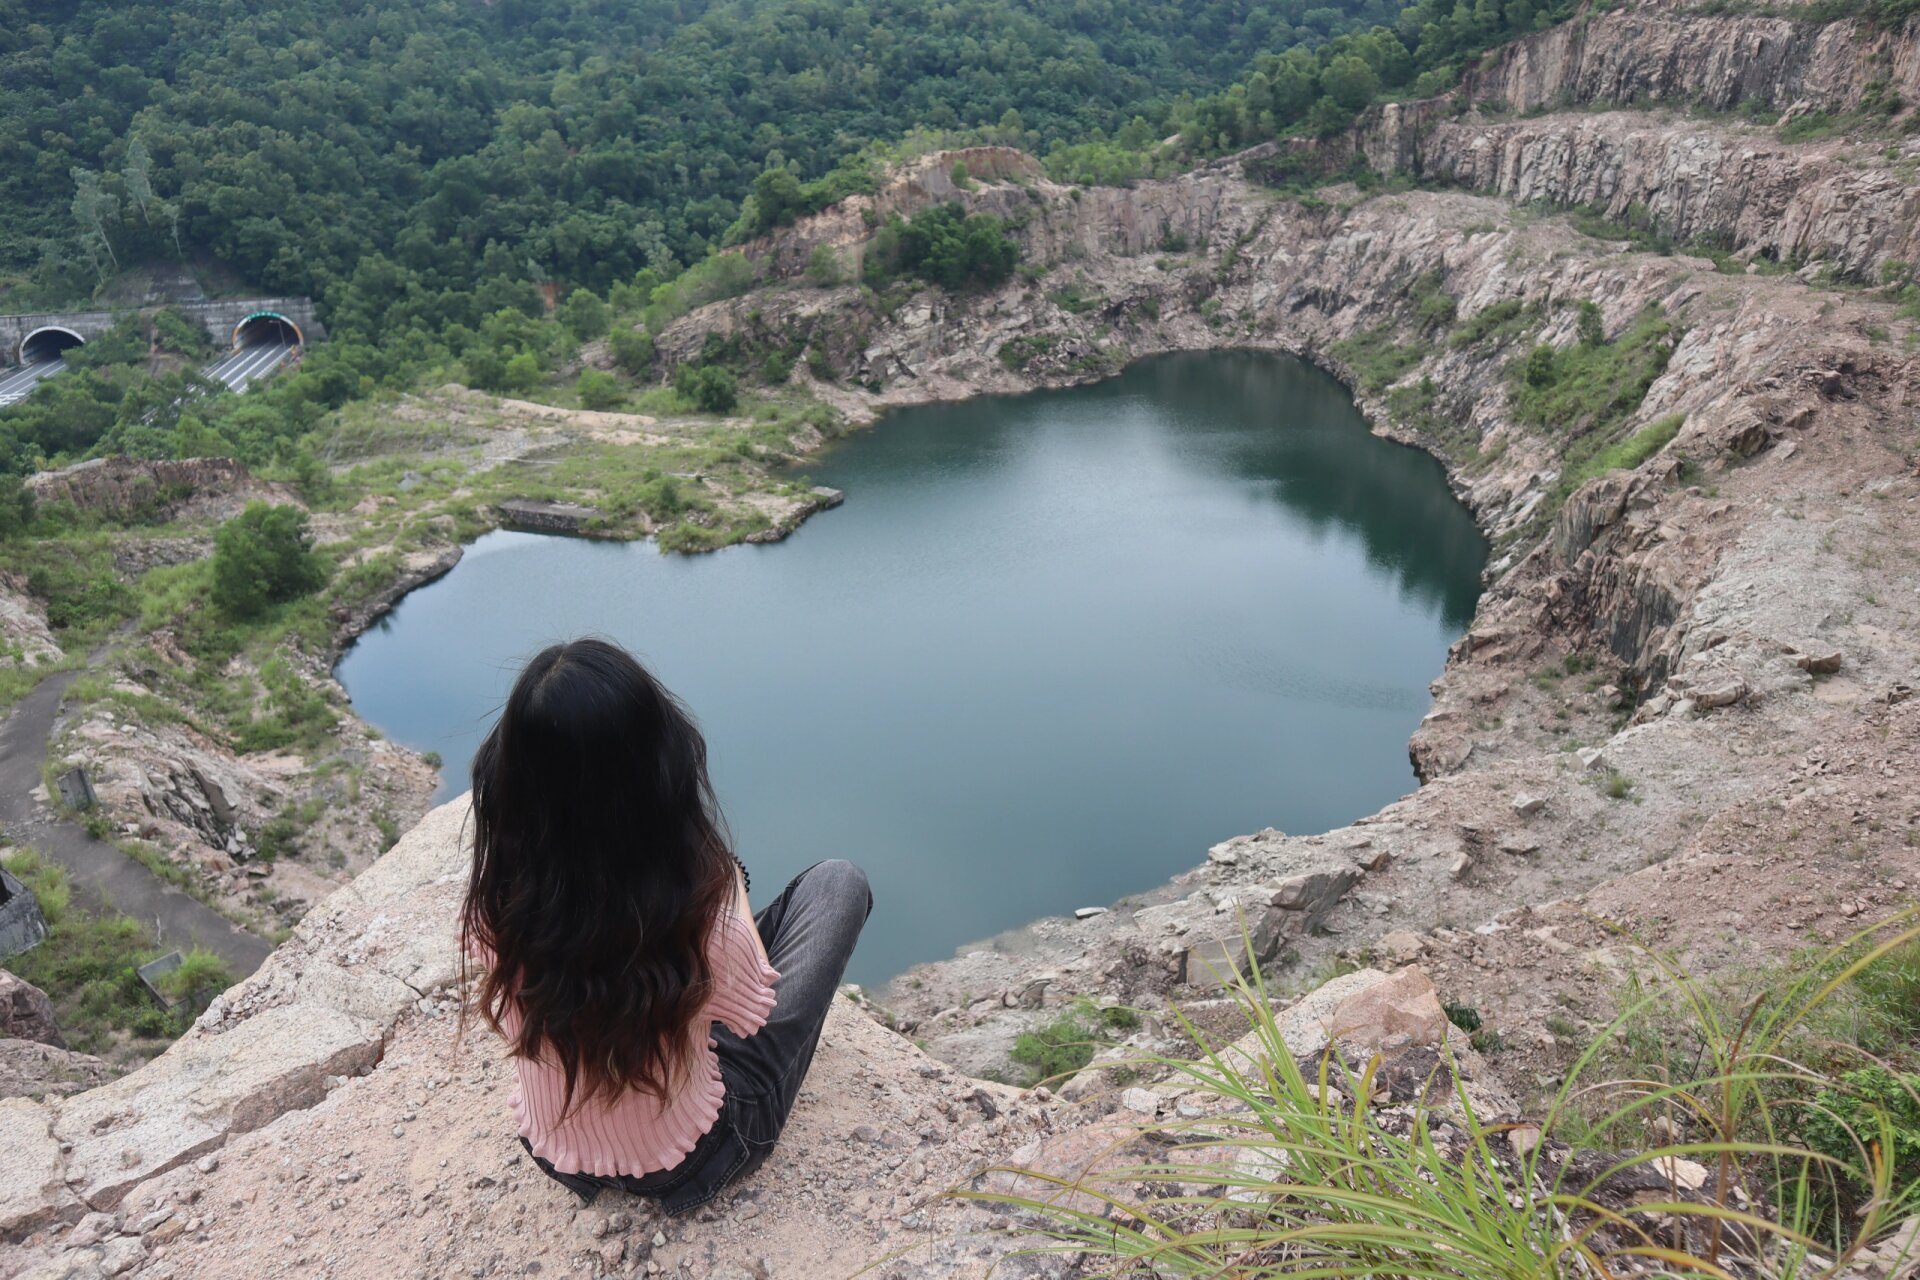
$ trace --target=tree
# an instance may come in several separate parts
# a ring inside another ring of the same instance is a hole
[[[1321,74],[1321,83],[1325,93],[1341,107],[1350,112],[1355,112],[1369,104],[1380,89],[1379,76],[1363,58],[1353,54],[1343,54],[1332,59]]]
[[[255,501],[216,531],[212,568],[213,578],[212,599],[217,608],[238,620],[253,620],[263,615],[272,605],[296,599],[318,589],[327,580],[324,562],[314,553],[307,517],[299,508]]]
[[[606,303],[589,289],[575,289],[561,309],[560,319],[564,326],[580,341],[590,341],[607,334],[610,324],[610,313]]]
[[[128,143],[122,174],[126,190],[140,212],[143,222],[150,223],[149,209],[154,203],[154,194],[151,183],[153,160],[150,152],[142,140],[136,137]]]
[[[120,219],[118,199],[104,189],[99,172],[75,166],[70,173],[75,185],[75,192],[71,206],[72,214],[80,229],[80,242],[103,280],[106,274],[101,262],[102,253],[117,271],[118,262],[111,243],[109,228]]]

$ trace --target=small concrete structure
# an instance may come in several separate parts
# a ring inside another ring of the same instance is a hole
[[[56,780],[62,801],[70,810],[85,811],[94,808],[97,803],[97,795],[84,768],[75,767],[60,775]]]
[[[137,968],[136,972],[142,984],[163,1009],[171,1009],[179,1002],[169,997],[159,984],[161,979],[180,968],[184,961],[183,953],[176,949]]]
[[[24,884],[4,869],[0,869],[0,961],[38,945],[47,936],[48,926],[36,897]]]
[[[590,522],[599,518],[603,514],[595,508],[568,502],[527,499],[511,499],[495,505],[502,522],[511,527],[558,533],[581,533]]]

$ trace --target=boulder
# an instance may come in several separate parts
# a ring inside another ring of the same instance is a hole
[[[1363,1054],[1377,1052],[1390,1043],[1434,1047],[1444,1043],[1450,1025],[1431,980],[1423,970],[1416,966],[1404,968],[1339,1001],[1325,1025],[1328,1037],[1343,1046]]]
[[[6,1154],[0,1161],[0,1240],[14,1239],[54,1221],[69,1221],[79,1218],[82,1206],[68,1188],[63,1173],[60,1146],[51,1133],[51,1113],[43,1104],[24,1098],[0,1099],[0,1151]]]
[[[1199,894],[1176,904],[1141,910],[1135,919],[1180,935],[1173,948],[1176,975],[1185,985],[1221,985],[1239,971],[1249,952],[1264,966],[1288,954],[1296,940],[1311,933],[1361,877],[1361,869],[1345,856],[1323,850],[1308,850],[1306,868],[1234,896],[1230,908],[1202,907]]]
[[[1700,709],[1713,709],[1732,705],[1748,697],[1749,688],[1745,680],[1737,675],[1729,675],[1709,685],[1694,689],[1691,693],[1691,699]]]
[[[40,989],[9,972],[0,969],[0,1039],[8,1038],[34,1041],[62,1049],[66,1048],[66,1043],[58,1030],[50,1000]]]
[[[70,1145],[68,1176],[91,1205],[111,1208],[138,1182],[221,1146],[230,1134],[252,1130],[289,1111],[314,1105],[325,1096],[327,1076],[359,1075],[380,1059],[383,1028],[332,1008],[305,1003],[268,1009],[219,1036],[187,1036],[137,1072],[66,1100],[55,1127],[57,1138]]]
[[[1382,961],[1395,967],[1414,963],[1425,949],[1424,939],[1408,930],[1394,930],[1380,937],[1373,947],[1373,952]]]
[[[1840,650],[1831,648],[1817,648],[1811,651],[1795,654],[1793,660],[1794,664],[1799,670],[1812,674],[1834,674],[1840,670],[1844,658]]]
[[[115,1076],[114,1067],[98,1057],[27,1039],[0,1039],[0,1098],[27,1096],[38,1098],[65,1096],[98,1086]]]

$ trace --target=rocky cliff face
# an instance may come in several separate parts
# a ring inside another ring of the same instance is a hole
[[[1809,109],[1842,114],[1873,106],[1890,94],[1909,104],[1920,101],[1920,18],[1884,29],[1862,21],[1810,22],[1791,17],[1704,13],[1685,3],[1639,3],[1578,19],[1516,42],[1492,54],[1466,75],[1460,94],[1463,100],[1523,112],[1577,105],[1622,106],[1644,102],[1695,103],[1722,111],[1754,104],[1780,111],[1800,103]]]
[[[1704,130],[1698,121],[1619,111],[1591,117],[1558,117],[1499,123],[1451,119],[1434,122],[1381,158],[1386,169],[1472,190],[1495,193],[1521,204],[1575,205],[1597,210],[1607,219],[1742,256],[1780,263],[1823,265],[1861,280],[1874,281],[1888,260],[1912,261],[1920,252],[1920,189],[1912,178],[1920,159],[1920,139],[1891,144],[1878,152],[1844,141],[1797,147],[1778,142],[1770,128],[1726,122]]]
[[[1008,1041],[1083,996],[1136,1000],[1199,992],[1247,908],[1273,962],[1303,970],[1319,955],[1582,890],[1684,849],[1705,816],[1763,794],[1826,735],[1915,682],[1911,569],[1870,548],[1910,546],[1920,532],[1908,446],[1920,369],[1905,338],[1914,326],[1889,300],[1830,278],[1869,278],[1914,247],[1912,140],[1788,143],[1750,123],[1655,111],[1498,119],[1451,100],[1401,111],[1427,115],[1392,161],[1474,190],[1323,191],[1303,202],[1264,192],[1241,172],[1264,151],[1165,182],[1075,192],[1030,176],[959,192],[898,189],[895,208],[950,195],[1010,218],[1046,277],[971,298],[776,287],[693,314],[659,338],[668,361],[693,357],[712,328],[805,341],[838,376],[814,389],[858,418],[901,404],[1084,380],[1156,351],[1235,345],[1300,353],[1349,377],[1378,430],[1436,452],[1498,546],[1489,588],[1472,631],[1456,647],[1410,750],[1425,788],[1347,831],[1232,843],[1165,890],[1084,922],[1059,915],[896,983],[888,994],[905,1026],[969,1070],[1004,1070]],[[1463,98],[1538,106],[1544,93],[1597,101],[1616,66],[1638,66],[1647,94],[1724,105],[1728,93],[1843,106],[1871,77],[1838,56],[1903,65],[1912,33],[1636,11],[1535,40],[1482,71]],[[1533,345],[1573,346],[1578,302],[1596,303],[1611,338],[1653,313],[1673,327],[1671,354],[1622,433],[1682,414],[1676,439],[1639,468],[1561,486],[1579,430],[1521,421],[1509,400],[1514,369]],[[1723,252],[1718,260],[1586,235],[1550,206],[1594,203]],[[1309,929],[1291,928],[1286,904],[1308,884],[1334,886]],[[1762,35],[1773,42],[1756,72],[1717,50]],[[1371,148],[1389,125],[1390,108],[1349,142]],[[1778,272],[1767,259],[1805,262],[1799,275]]]

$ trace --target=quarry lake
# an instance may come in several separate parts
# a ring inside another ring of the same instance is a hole
[[[597,633],[628,645],[689,703],[707,734],[715,783],[760,905],[794,874],[824,857],[847,856],[868,869],[877,905],[848,978],[870,983],[1027,921],[1147,890],[1203,860],[1209,844],[1267,826],[1304,833],[1349,823],[1413,788],[1406,743],[1427,707],[1427,686],[1472,615],[1487,547],[1432,458],[1372,436],[1340,383],[1298,360],[1256,352],[1156,357],[1094,386],[898,411],[808,462],[808,474],[848,496],[779,544],[668,558],[653,547],[499,531],[482,537],[450,575],[412,594],[347,653],[337,671],[361,713],[395,740],[445,757],[444,800],[466,788],[467,763],[521,661],[552,640]]]

